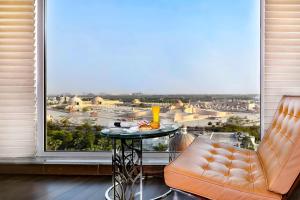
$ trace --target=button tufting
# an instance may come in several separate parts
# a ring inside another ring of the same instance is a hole
[[[204,170],[209,170],[210,169],[208,165],[204,165],[206,166],[199,166]]]
[[[232,165],[231,163],[229,163],[225,164],[226,167],[230,169]]]
[[[216,150],[211,150],[210,153],[215,155],[216,154],[217,154]]]
[[[225,156],[230,160],[234,160],[234,156],[230,155],[229,156]]]

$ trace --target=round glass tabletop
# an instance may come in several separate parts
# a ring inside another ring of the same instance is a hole
[[[104,136],[111,138],[120,139],[139,139],[150,138],[161,137],[166,136],[177,131],[178,131],[179,127],[177,124],[161,124],[161,127],[158,129],[149,130],[145,130],[143,131],[139,130],[138,126],[129,128],[116,128],[118,127],[104,129],[99,133]]]

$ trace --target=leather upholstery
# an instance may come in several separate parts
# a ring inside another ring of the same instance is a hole
[[[268,191],[265,177],[256,152],[244,149],[235,148],[230,145],[221,143],[215,143],[209,140],[205,140],[202,138],[197,138],[177,159],[165,167],[164,173],[165,181],[168,186],[198,195],[207,198],[219,200],[232,200],[236,199],[259,200],[277,200],[281,199],[281,195]]]
[[[290,188],[297,177],[300,171],[300,97],[285,96],[282,99],[276,112],[271,125],[267,131],[258,149],[258,153],[264,167],[266,174],[268,182],[269,190],[282,194],[287,193]]]
[[[195,139],[193,143],[174,161],[165,167],[164,174],[166,184],[171,187],[211,199],[222,200],[233,200],[237,199],[258,200],[270,200],[281,199],[283,194],[287,193],[300,171],[300,97],[290,97],[284,96],[280,103],[279,108],[274,117],[272,124],[267,131],[258,149],[258,152],[236,148],[228,144],[218,143],[200,138]]]

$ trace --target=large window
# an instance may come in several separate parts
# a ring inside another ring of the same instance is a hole
[[[46,18],[45,28],[46,34],[45,43],[46,61],[45,65],[46,77],[46,113],[45,151],[105,151],[111,149],[110,141],[102,137],[98,132],[103,128],[113,126],[115,122],[130,126],[136,125],[139,120],[149,120],[151,105],[161,105],[161,123],[178,123],[183,127],[182,132],[223,142],[227,142],[237,146],[253,149],[259,141],[260,129],[260,33],[259,0],[199,0],[192,1],[176,0],[172,1],[160,0],[155,1],[147,0],[118,1],[100,0],[47,0],[45,8]],[[154,151],[167,151],[168,138],[145,140],[145,150]]]

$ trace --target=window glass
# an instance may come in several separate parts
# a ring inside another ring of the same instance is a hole
[[[46,73],[46,138],[45,151],[107,151],[111,149],[111,142],[98,133],[104,128],[114,126],[115,122],[120,122],[122,126],[136,126],[139,121],[144,120],[151,121],[151,107],[159,104],[161,124],[170,123],[177,123],[182,127],[180,133],[185,135],[176,141],[183,144],[197,136],[246,148],[255,149],[259,141],[260,123],[260,18],[259,0],[196,0],[188,1],[176,0],[172,1],[162,0],[153,1],[149,0],[114,1],[106,0],[46,0],[46,63],[45,67]],[[168,151],[168,137],[144,140],[144,149],[150,151]]]

